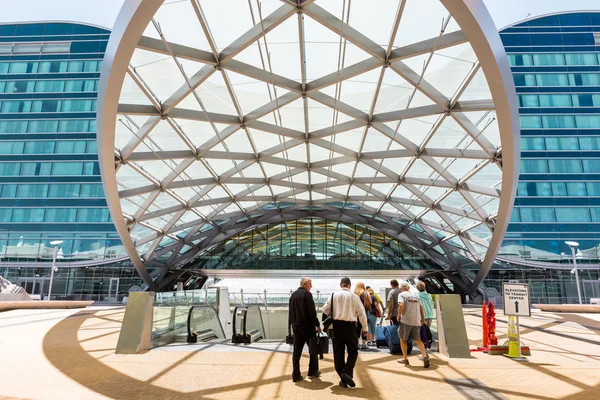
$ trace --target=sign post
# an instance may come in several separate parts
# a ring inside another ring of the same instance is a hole
[[[520,334],[519,316],[531,316],[530,301],[530,293],[528,284],[512,283],[503,283],[504,310],[504,314],[509,317],[509,349],[507,356],[519,361],[528,361],[526,357],[522,357]],[[516,332],[512,331],[513,326],[510,323],[511,318],[516,317]]]

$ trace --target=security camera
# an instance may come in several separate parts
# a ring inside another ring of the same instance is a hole
[[[573,269],[569,272],[572,274],[576,273],[575,272],[575,269]]]

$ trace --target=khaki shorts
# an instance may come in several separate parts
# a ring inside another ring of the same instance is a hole
[[[398,329],[398,333],[400,338],[403,340],[411,340],[415,341],[416,340],[420,340],[420,327],[418,326],[412,326],[404,324],[401,324]]]

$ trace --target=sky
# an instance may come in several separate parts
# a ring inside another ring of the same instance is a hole
[[[56,20],[79,21],[110,28],[112,27],[122,4],[124,0],[20,0],[10,2],[10,7],[2,7],[2,13],[0,13],[0,23],[47,20]],[[524,19],[529,15],[533,17],[555,12],[571,10],[600,10],[600,1],[595,0],[483,0],[491,14],[498,29]],[[0,0],[1,4],[10,0]],[[170,2],[177,0],[164,0]]]

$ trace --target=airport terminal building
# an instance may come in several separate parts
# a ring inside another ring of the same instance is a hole
[[[451,21],[441,35],[438,26],[421,26],[422,36],[406,44],[392,16],[381,25],[342,32],[327,23],[335,13],[326,4],[305,6],[301,18],[286,4],[265,12],[263,24],[248,17],[233,30],[216,27],[226,12],[209,3],[202,14],[187,2],[142,13],[135,9],[121,12],[113,31],[74,23],[0,25],[0,274],[34,294],[46,294],[55,239],[60,241],[53,295],[117,301],[133,286],[170,291],[179,281],[185,289],[200,288],[206,276],[289,276],[297,271],[326,276],[346,273],[368,276],[425,279],[431,292],[457,292],[477,297],[511,279],[531,283],[533,298],[543,302],[574,302],[578,299],[567,240],[580,243],[576,254],[584,298],[599,297],[600,204],[600,13],[568,13],[529,19],[492,34],[482,25],[467,31],[463,21]],[[476,36],[505,48],[506,55],[473,45]],[[201,40],[195,43],[180,28],[181,24],[195,28]],[[209,35],[198,19],[214,28]],[[338,50],[345,40],[343,62]]]

